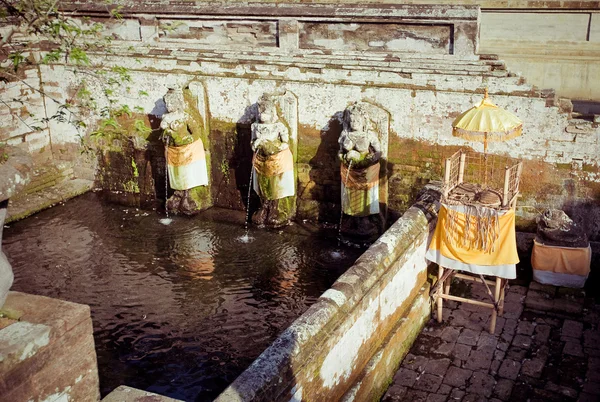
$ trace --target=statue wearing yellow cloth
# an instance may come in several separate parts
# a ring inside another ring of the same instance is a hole
[[[167,167],[170,187],[176,192],[166,201],[166,208],[171,211],[184,213],[189,215],[200,211],[210,206],[210,192],[208,186],[209,182],[207,168],[206,154],[202,138],[202,122],[196,117],[191,105],[187,104],[184,95],[184,91],[180,89],[169,89],[164,99],[168,112],[162,118],[161,127],[163,131],[163,138],[165,142]]]
[[[341,162],[341,202],[343,215],[341,226],[342,233],[368,242],[378,236],[381,224],[379,194],[379,183],[381,148],[378,133],[372,130],[368,113],[361,103],[356,103],[345,109],[343,121],[344,128],[338,140],[340,147],[338,155]]]
[[[258,103],[258,121],[252,124],[251,146],[254,153],[252,164],[253,174],[253,188],[260,198],[262,204],[260,209],[253,215],[253,222],[260,226],[278,227],[288,224],[295,214],[296,209],[294,160],[290,145],[290,130],[279,118],[274,96],[265,94],[261,98]]]

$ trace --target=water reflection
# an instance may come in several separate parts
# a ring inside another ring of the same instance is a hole
[[[124,384],[185,400],[211,400],[247,367],[276,336],[311,305],[356,258],[361,251],[347,249],[334,258],[335,234],[329,239],[315,235],[297,235],[288,230],[279,232],[253,231],[252,242],[240,243],[239,239],[248,234],[242,226],[212,222],[201,216],[193,219],[174,217],[170,226],[162,225],[154,214],[100,204],[95,195],[89,194],[6,228],[4,247],[15,272],[15,284],[12,289],[91,305],[103,396],[118,385]]]

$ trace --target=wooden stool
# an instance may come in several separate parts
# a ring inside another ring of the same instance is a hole
[[[475,276],[477,274],[466,273],[462,273],[440,266],[439,268],[438,285],[435,287],[439,289],[437,295],[437,314],[438,322],[442,323],[443,313],[443,299],[452,300],[480,306],[484,307],[491,308],[492,312],[489,330],[490,334],[494,334],[496,325],[497,315],[503,315],[504,295],[504,288],[508,280],[498,277],[494,281],[483,279],[483,275]],[[491,302],[489,303],[451,295],[449,294],[451,281],[454,276],[458,278],[475,282],[480,282],[485,286]],[[490,291],[490,286],[494,286],[494,292]]]

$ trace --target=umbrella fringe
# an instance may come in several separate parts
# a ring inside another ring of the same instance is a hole
[[[487,142],[501,142],[509,140],[517,137],[521,135],[522,131],[522,124],[507,132],[490,132],[486,133],[482,132],[476,132],[463,129],[457,127],[453,127],[453,136],[458,137],[465,139],[469,141],[476,141],[483,142],[487,134]]]

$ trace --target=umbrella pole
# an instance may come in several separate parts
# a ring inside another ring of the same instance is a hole
[[[484,188],[487,188],[487,178],[488,174],[487,167],[487,157],[488,159],[487,150],[487,140],[488,134],[486,131],[484,134]]]

